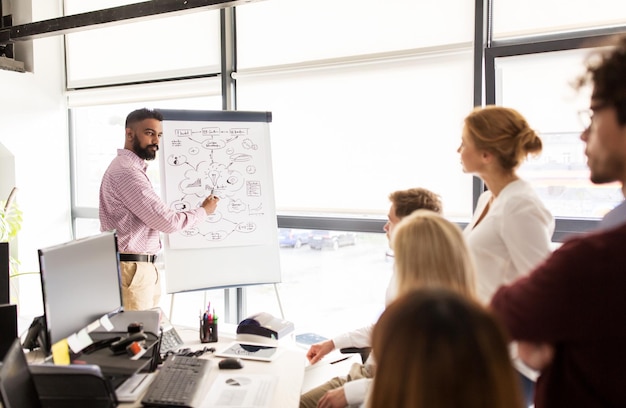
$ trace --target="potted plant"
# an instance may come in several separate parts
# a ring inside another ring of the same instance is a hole
[[[0,201],[0,242],[9,242],[14,239],[21,228],[22,218],[22,211],[14,203],[12,204],[4,201]]]
[[[14,197],[15,189],[14,189],[6,202],[4,201],[0,201],[0,244],[7,245],[16,237],[22,226],[22,212],[13,201],[12,198]],[[9,276],[12,277],[18,275],[18,269],[19,261],[13,257],[9,257],[10,261],[9,266]]]

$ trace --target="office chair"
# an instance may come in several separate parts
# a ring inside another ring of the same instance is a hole
[[[363,348],[355,347],[348,347],[346,348],[341,348],[340,351],[343,354],[352,354],[356,353],[360,354],[362,362],[364,365],[368,358],[371,351],[371,347],[361,347]]]

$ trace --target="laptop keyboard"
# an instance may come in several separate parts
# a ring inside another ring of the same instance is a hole
[[[195,357],[179,356],[172,356],[167,359],[159,370],[141,402],[143,406],[158,407],[182,407],[193,408],[193,403],[197,395],[203,387],[202,382],[209,370],[209,360],[201,359]]]

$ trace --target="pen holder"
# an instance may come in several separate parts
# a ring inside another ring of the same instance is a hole
[[[205,343],[218,342],[218,327],[217,322],[213,321],[213,322],[206,321],[208,320],[201,319],[200,324],[200,339],[201,343]]]

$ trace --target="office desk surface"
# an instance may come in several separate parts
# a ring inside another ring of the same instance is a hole
[[[280,341],[279,346],[283,349],[273,362],[266,362],[247,360],[243,360],[244,368],[235,371],[241,374],[270,374],[278,377],[272,401],[269,407],[298,407],[304,375],[306,359],[306,351],[287,339]],[[185,347],[195,350],[205,347],[213,347],[219,350],[235,340],[234,335],[220,333],[220,342],[200,344],[198,329],[176,329],[185,343]],[[213,360],[212,368],[210,372],[206,386],[208,390],[218,375],[227,372],[234,373],[234,370],[220,370],[217,365],[221,357],[216,357],[211,353],[206,353],[201,357]],[[118,407],[125,408],[141,407],[140,397],[135,403],[121,403]]]

